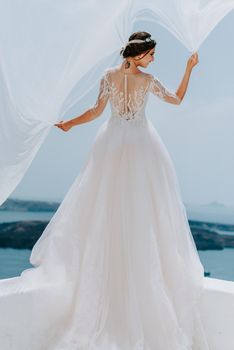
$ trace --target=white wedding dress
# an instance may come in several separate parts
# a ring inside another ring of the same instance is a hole
[[[175,171],[169,155],[155,128],[145,114],[145,107],[150,92],[167,102],[173,100],[179,103],[177,96],[164,87],[155,76],[142,72],[138,74],[124,73],[116,66],[105,71],[101,80],[99,95],[90,112],[94,117],[101,114],[109,100],[111,107],[111,115],[100,127],[84,165],[56,212],[32,250],[30,261],[34,267],[26,270],[18,277],[0,280],[0,350],[205,350],[209,349],[200,316],[198,302],[203,291],[204,271],[188,223]]]

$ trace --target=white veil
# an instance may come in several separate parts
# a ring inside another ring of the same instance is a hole
[[[80,102],[99,80],[105,68],[114,64],[119,57],[119,52],[131,33],[134,22],[139,20],[154,21],[162,25],[168,30],[191,52],[196,51],[208,35],[224,16],[234,8],[234,0],[87,0],[59,0],[55,2],[47,0],[26,0],[22,3],[18,0],[9,0],[0,2],[0,187],[0,205],[10,195],[23,177],[40,147],[54,123],[69,115],[69,111],[76,103]]]

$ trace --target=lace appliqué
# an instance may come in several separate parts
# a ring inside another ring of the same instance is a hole
[[[121,79],[117,79],[117,82],[113,81],[113,77],[109,71],[106,71],[100,80],[99,93],[95,105],[90,110],[93,119],[97,117],[103,112],[109,98],[111,103],[112,113],[115,119],[122,120],[123,122],[131,120],[138,121],[143,121],[145,117],[144,114],[144,106],[148,92],[150,92],[167,102],[178,104],[181,102],[178,96],[170,91],[156,78],[152,74],[146,75],[146,79],[142,79],[138,80],[138,77],[132,76],[125,74],[121,76]]]
[[[180,98],[174,93],[170,91],[156,78],[152,75],[150,75],[150,79],[149,90],[151,92],[155,95],[159,97],[160,99],[165,101],[168,102],[168,97],[172,97],[178,104],[181,102]]]
[[[102,78],[100,82],[99,94],[98,99],[103,99],[108,100],[109,94],[109,85],[107,77],[107,73],[105,73]]]
[[[107,73],[106,73],[102,76],[99,87],[99,93],[95,104],[91,109],[90,107],[90,112],[94,118],[98,117],[103,111],[108,101],[109,95],[109,86],[107,78]]]
[[[125,83],[125,87],[124,91],[119,91],[113,81],[110,85],[110,96],[112,104],[112,107],[116,114],[121,118],[127,120],[131,120],[137,118],[135,117],[139,117],[139,113],[144,104],[145,94],[146,96],[147,89],[142,86],[141,86],[136,89],[131,93],[127,93],[127,77],[125,76],[125,80],[124,85]]]

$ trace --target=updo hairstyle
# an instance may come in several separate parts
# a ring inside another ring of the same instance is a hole
[[[128,41],[134,40],[137,39],[144,40],[144,42],[134,43],[128,43],[124,48],[123,46],[119,54],[123,56],[123,58],[132,57],[139,55],[147,51],[149,51],[155,47],[157,43],[154,39],[151,39],[151,34],[147,32],[141,31],[139,31],[134,33],[129,37]]]

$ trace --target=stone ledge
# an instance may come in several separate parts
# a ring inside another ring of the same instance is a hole
[[[204,285],[205,291],[202,296],[199,305],[201,317],[210,347],[210,350],[234,350],[234,282],[212,278],[204,277]]]

